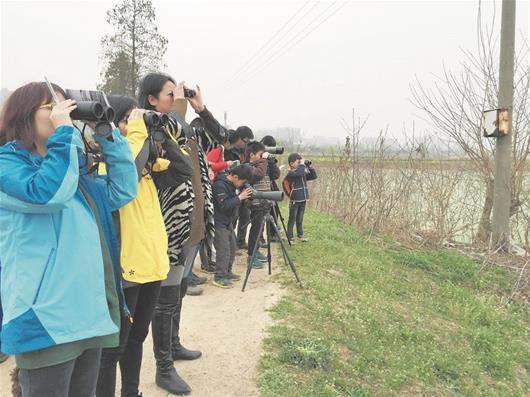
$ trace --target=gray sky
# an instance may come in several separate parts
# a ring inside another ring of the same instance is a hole
[[[300,127],[306,136],[324,135],[342,137],[344,133],[338,122],[341,117],[351,120],[352,106],[360,116],[371,115],[365,135],[373,135],[388,125],[392,135],[400,135],[404,121],[410,131],[413,119],[419,132],[429,127],[418,119],[418,113],[409,102],[410,94],[409,85],[416,75],[429,86],[442,69],[442,63],[457,70],[462,59],[461,49],[475,49],[478,1],[350,1],[341,8],[341,2],[323,1],[154,1],[160,32],[168,38],[167,70],[175,79],[200,84],[207,105],[221,121],[226,109],[231,126],[246,124],[253,128]],[[42,80],[44,74],[63,87],[94,89],[100,77],[99,39],[110,31],[105,14],[115,1],[1,1],[1,86],[13,89],[30,81]],[[530,2],[517,0],[517,41],[529,37]],[[493,12],[496,8],[497,31],[500,31],[500,2],[483,1],[483,23],[491,24]],[[250,59],[297,11],[296,18],[262,51]]]

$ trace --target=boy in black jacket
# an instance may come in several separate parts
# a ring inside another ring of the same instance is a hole
[[[213,285],[222,288],[229,288],[233,287],[233,281],[240,280],[240,276],[232,273],[231,269],[234,261],[237,247],[233,226],[235,214],[242,201],[250,198],[251,192],[250,188],[244,190],[239,193],[235,190],[240,188],[252,177],[251,167],[245,163],[230,170],[228,174],[220,173],[217,178],[213,186],[215,230],[214,244],[216,252],[216,274],[214,278]]]
[[[289,170],[286,177],[291,189],[289,196],[290,200],[288,226],[287,231],[289,241],[293,240],[294,225],[296,223],[298,242],[307,242],[308,240],[304,237],[303,226],[303,219],[307,201],[309,198],[307,181],[318,179],[315,169],[311,166],[311,162],[305,160],[297,153],[292,153],[288,155]]]

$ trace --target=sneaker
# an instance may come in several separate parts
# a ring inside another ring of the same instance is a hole
[[[300,237],[298,237],[298,241],[304,243],[306,243],[310,241],[303,236]]]
[[[255,257],[254,260],[253,259],[251,263],[251,257],[248,257],[247,260],[247,265],[250,264],[251,264],[252,268],[255,269],[260,269],[264,267],[265,265],[264,263],[260,261]]]
[[[191,284],[197,285],[201,285],[206,283],[208,279],[206,278],[208,277],[201,277],[192,272],[189,282],[191,282]]]
[[[188,285],[188,286],[186,294],[192,296],[197,296],[202,294],[204,290],[203,286],[201,285],[196,285],[190,284],[192,285]]]
[[[209,274],[215,274],[216,272],[216,263],[211,261],[209,261],[207,265],[203,266],[202,264],[200,270],[202,273]]]
[[[256,258],[261,262],[268,262],[268,260],[267,256],[263,255],[261,252],[257,251],[256,254]]]
[[[237,274],[235,274],[231,272],[230,271],[227,277],[230,281],[239,281],[241,280],[241,276]]]
[[[213,281],[213,285],[220,288],[228,289],[233,287],[233,285],[232,281],[227,278],[219,278],[215,277]]]

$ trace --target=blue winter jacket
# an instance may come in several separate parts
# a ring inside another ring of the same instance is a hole
[[[307,181],[313,180],[317,179],[317,175],[315,169],[311,167],[306,167],[305,164],[301,164],[294,170],[290,170],[286,176],[288,180],[292,185],[292,191],[290,197],[290,201],[295,202],[301,202],[309,200],[309,194],[308,190]]]
[[[134,198],[137,191],[137,176],[134,161],[128,145],[117,130],[113,131],[113,142],[99,139],[107,165],[107,180],[97,180],[83,174],[84,164],[83,144],[79,132],[71,126],[60,126],[49,139],[45,157],[29,152],[17,140],[0,147],[0,290],[3,313],[0,350],[8,354],[17,354],[38,350],[60,344],[119,332],[111,319],[106,300],[103,260],[95,217],[79,188],[81,183],[95,200],[99,209],[107,205],[109,210],[116,210]]]

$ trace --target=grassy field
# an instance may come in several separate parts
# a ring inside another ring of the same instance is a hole
[[[290,251],[306,287],[300,290],[289,270],[279,276],[289,292],[272,311],[276,322],[265,342],[265,352],[260,364],[259,387],[263,396],[502,396],[530,396],[530,312],[527,306],[514,304],[507,306],[501,305],[501,296],[508,293],[512,282],[511,276],[498,268],[481,271],[475,263],[455,251],[408,250],[390,240],[370,239],[332,217],[308,210],[304,226],[311,241],[307,244],[294,246]]]

